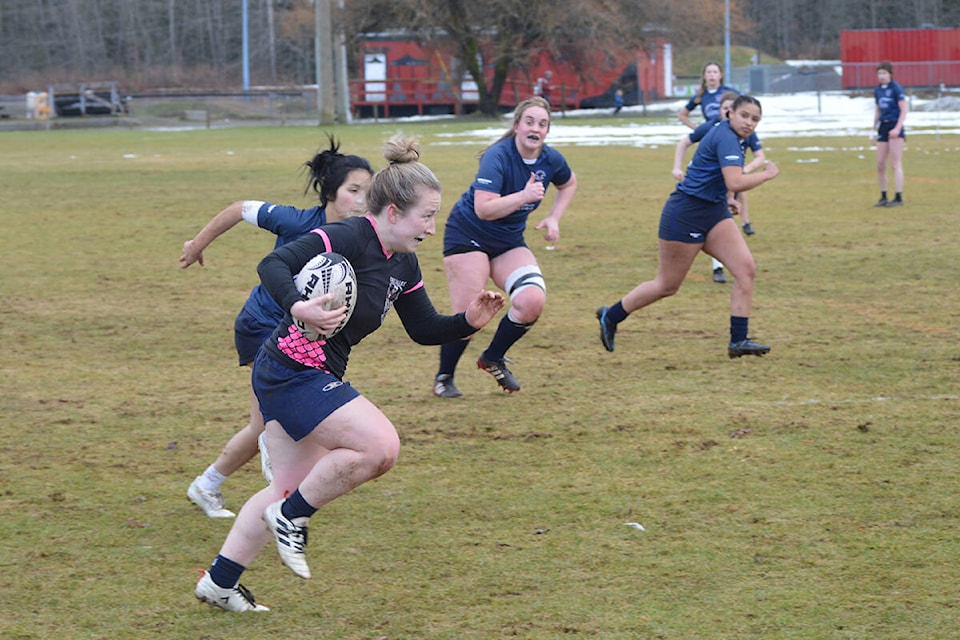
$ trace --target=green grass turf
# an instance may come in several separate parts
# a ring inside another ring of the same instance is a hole
[[[255,127],[181,132],[114,130],[5,133],[0,136],[0,295],[0,541],[0,638],[245,638],[290,637],[365,639],[609,638],[906,639],[955,638],[958,620],[958,326],[960,318],[956,161],[960,139],[911,133],[905,158],[907,207],[878,210],[873,154],[855,139],[764,140],[768,158],[781,163],[782,175],[750,195],[758,278],[750,332],[774,349],[767,358],[726,358],[729,286],[711,283],[709,259],[700,257],[678,295],[639,312],[620,327],[615,354],[602,350],[593,313],[654,273],[659,209],[671,189],[672,148],[562,146],[581,185],[552,252],[536,231],[527,235],[548,281],[549,305],[536,327],[511,352],[523,392],[507,397],[471,362],[493,331],[486,328],[468,350],[457,379],[464,401],[440,401],[429,394],[438,352],[409,342],[395,317],[355,349],[347,377],[394,420],[404,444],[396,469],[326,507],[313,519],[308,553],[314,579],[299,581],[266,549],[242,579],[272,611],[264,615],[227,615],[193,599],[193,583],[218,550],[231,522],[207,519],[184,497],[187,486],[246,420],[248,372],[235,366],[231,323],[256,279],[255,264],[272,247],[272,236],[242,224],[207,250],[205,268],[178,269],[180,246],[222,207],[237,199],[254,198],[310,206],[298,168],[323,141],[319,128]],[[344,148],[382,166],[381,141],[398,130],[417,135],[445,188],[444,212],[473,178],[479,145],[443,145],[440,134],[475,127],[476,121],[336,127]],[[448,302],[441,262],[442,221],[420,252],[427,288],[442,309]],[[251,463],[223,486],[234,510],[261,485],[258,466]]]

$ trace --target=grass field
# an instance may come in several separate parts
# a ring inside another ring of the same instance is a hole
[[[292,576],[269,547],[243,577],[270,614],[228,615],[194,600],[193,584],[218,550],[231,521],[206,519],[185,497],[186,487],[246,420],[248,372],[235,366],[231,323],[256,278],[255,264],[272,247],[272,236],[244,225],[221,237],[206,253],[206,268],[178,269],[181,244],[226,204],[247,197],[309,206],[298,167],[323,140],[319,129],[274,127],[168,132],[114,130],[7,133],[0,136],[0,250],[0,396],[3,405],[0,448],[0,638],[282,638],[367,639],[601,638],[606,639],[924,639],[956,637],[958,626],[960,347],[957,138],[911,134],[906,155],[907,207],[879,210],[872,152],[854,139],[764,140],[768,158],[781,163],[782,175],[750,196],[758,279],[750,333],[774,348],[766,358],[726,358],[729,287],[711,283],[709,259],[699,258],[679,294],[638,313],[620,327],[615,354],[601,349],[593,312],[655,273],[658,211],[669,192],[672,148],[564,146],[581,185],[553,252],[534,231],[527,235],[546,275],[551,298],[542,320],[511,353],[524,391],[508,397],[469,363],[492,333],[488,327],[466,353],[458,380],[464,401],[440,401],[429,394],[438,352],[409,342],[395,316],[355,350],[347,377],[394,420],[404,444],[397,468],[319,512],[311,524],[310,582]],[[382,166],[381,141],[399,129],[417,135],[445,188],[444,211],[473,179],[478,146],[438,145],[441,133],[472,128],[473,122],[334,127],[346,149]],[[427,287],[438,306],[446,308],[440,229],[420,251]],[[253,463],[223,486],[229,507],[236,508],[263,483]]]

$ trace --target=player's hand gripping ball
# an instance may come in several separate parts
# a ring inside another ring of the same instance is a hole
[[[295,284],[303,299],[308,300],[330,293],[334,294],[333,299],[322,306],[328,310],[346,306],[347,310],[343,319],[336,328],[327,333],[322,333],[306,325],[294,317],[294,323],[305,337],[310,340],[327,340],[339,333],[351,318],[356,303],[357,289],[356,277],[353,267],[345,257],[337,253],[327,252],[315,256],[304,266],[294,280]]]

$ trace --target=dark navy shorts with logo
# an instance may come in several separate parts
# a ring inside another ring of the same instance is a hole
[[[707,234],[721,220],[732,217],[726,202],[713,202],[694,197],[679,191],[674,191],[669,197],[664,206],[661,215],[658,237],[663,240],[697,244],[701,244],[705,242]]]
[[[478,251],[485,253],[491,260],[514,248],[527,246],[522,234],[512,234],[508,237],[499,238],[495,241],[479,239],[457,225],[449,222],[445,225],[443,255],[447,256]]]
[[[259,402],[265,423],[274,420],[278,421],[289,436],[297,442],[310,433],[324,420],[335,411],[361,395],[349,383],[339,379],[331,373],[312,368],[301,370],[295,370],[274,359],[265,350],[261,350],[256,357],[252,374],[252,385]]]

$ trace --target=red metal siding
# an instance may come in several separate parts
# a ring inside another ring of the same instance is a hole
[[[476,94],[456,85],[454,48],[449,43],[427,48],[400,35],[370,38],[360,43],[360,55],[376,53],[382,55],[386,63],[386,80],[368,83],[366,78],[352,82],[351,96],[354,107],[366,107],[377,104],[386,117],[392,111],[408,111],[414,107],[418,113],[454,112],[462,104],[476,104]],[[665,96],[663,47],[665,43],[658,40],[650,51],[624,51],[610,57],[594,51],[588,73],[582,78],[565,62],[543,54],[531,61],[526,68],[511,73],[501,96],[501,106],[509,108],[532,95],[535,83],[548,70],[552,72],[551,99],[556,108],[578,108],[583,101],[594,102],[601,96],[608,96],[612,107],[613,89],[629,65],[637,65],[636,77],[629,76],[633,86],[639,81],[647,100]],[[492,76],[492,69],[486,69],[488,81]],[[361,62],[361,77],[364,72]]]
[[[895,80],[904,86],[921,87],[937,86],[941,83],[950,86],[960,86],[960,29],[895,29],[891,30],[849,30],[840,32],[841,60],[843,68],[842,85],[845,89],[870,87],[876,84],[876,65],[885,59],[893,64]]]

